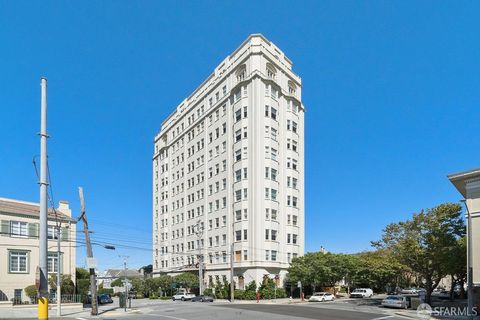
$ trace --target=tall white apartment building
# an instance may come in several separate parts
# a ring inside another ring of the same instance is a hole
[[[230,253],[234,259],[234,281],[240,290],[253,279],[259,283],[266,276],[277,279],[281,285],[291,259],[304,254],[304,108],[301,101],[301,80],[292,70],[292,63],[280,49],[260,34],[253,34],[244,41],[241,46],[225,59],[203,83],[162,123],[160,131],[155,137],[153,163],[153,263],[154,273],[174,274],[198,270],[198,260],[201,254],[205,263],[204,283],[207,287],[222,279],[230,279]]]

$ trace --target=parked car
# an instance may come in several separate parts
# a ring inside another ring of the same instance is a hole
[[[383,299],[381,305],[385,307],[399,308],[406,309],[410,306],[405,296],[399,295],[390,295]]]
[[[192,302],[198,302],[196,301],[203,302],[212,302],[214,301],[213,297],[210,296],[200,295],[192,298],[191,299]]]
[[[368,298],[373,296],[373,290],[369,288],[357,288],[359,289],[355,289],[350,295],[350,298]]]
[[[418,295],[419,293],[418,289],[414,288],[404,288],[406,289],[402,289],[400,293],[404,295]]]
[[[100,294],[99,296],[98,294],[98,299],[97,299],[99,304],[104,304],[113,303],[113,301],[109,294]]]
[[[174,301],[179,300],[183,301],[190,300],[195,297],[195,294],[191,293],[183,292],[179,293],[178,293],[172,297],[173,302]]]
[[[311,302],[317,302],[334,301],[335,299],[335,298],[333,294],[326,292],[315,292],[309,299],[308,301]]]

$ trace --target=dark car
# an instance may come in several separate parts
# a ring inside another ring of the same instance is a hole
[[[196,296],[191,299],[192,302],[198,302],[196,301],[203,302],[212,302],[214,301],[213,297],[202,295],[198,295],[200,296]]]
[[[105,294],[100,294],[99,296],[98,294],[97,300],[99,304],[104,304],[113,303],[113,301],[110,296],[111,295]]]

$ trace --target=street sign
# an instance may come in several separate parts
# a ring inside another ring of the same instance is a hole
[[[171,286],[174,290],[175,289],[177,285],[176,283],[172,283]]]
[[[41,267],[37,266],[35,276],[35,285],[38,291],[40,288],[40,268]]]
[[[301,281],[298,281],[297,286],[298,287],[302,287],[302,285]]]
[[[88,269],[96,269],[97,265],[97,262],[95,258],[91,257],[92,258],[88,257],[86,259],[86,264]]]

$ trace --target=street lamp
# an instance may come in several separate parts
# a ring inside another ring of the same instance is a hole
[[[471,224],[472,223],[471,219],[471,215],[467,204],[465,199],[460,200],[465,206],[467,214],[467,283],[468,287],[467,291],[468,297],[468,310],[467,314],[472,318],[473,304],[473,279],[472,256],[472,235],[471,231],[472,227]]]

